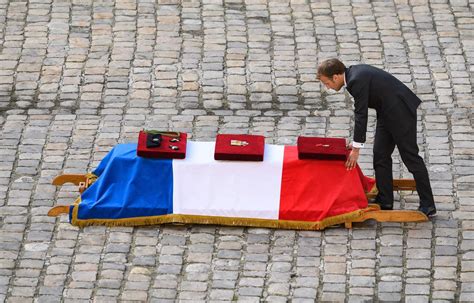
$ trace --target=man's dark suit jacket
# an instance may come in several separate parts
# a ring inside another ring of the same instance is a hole
[[[416,110],[421,101],[411,90],[395,77],[388,73],[382,70],[372,66],[362,64],[353,66],[346,68],[345,75],[346,83],[348,92],[352,95],[355,101],[355,117],[354,142],[364,143],[366,139],[368,108],[376,109],[378,122],[382,121],[392,134],[402,136],[409,128],[413,124],[408,122],[416,121]]]

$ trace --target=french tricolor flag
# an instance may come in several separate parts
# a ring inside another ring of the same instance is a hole
[[[136,155],[136,144],[119,144],[108,153],[93,173],[98,176],[97,180],[83,193],[79,201],[69,209],[72,224],[82,226],[96,224],[121,225],[138,225],[171,222],[266,226],[264,222],[286,221],[309,222],[320,222],[330,218],[352,213],[367,207],[367,200],[365,194],[373,185],[373,180],[364,176],[359,168],[347,171],[343,161],[323,160],[299,160],[296,146],[265,145],[264,162],[226,161],[214,161],[215,142],[196,142],[188,141],[186,158],[181,160],[141,158]],[[278,226],[270,223],[269,227]],[[252,219],[259,223],[254,225]]]

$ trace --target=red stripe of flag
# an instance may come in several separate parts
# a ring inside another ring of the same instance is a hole
[[[371,179],[364,177],[360,169],[346,170],[343,161],[331,160],[298,160],[297,146],[285,146],[280,199],[279,219],[284,220],[319,221],[325,218],[350,212],[367,207],[368,203],[363,189],[370,186]]]

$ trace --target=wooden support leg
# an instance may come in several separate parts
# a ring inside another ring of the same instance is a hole
[[[416,189],[416,184],[415,180],[411,179],[394,179],[393,182],[393,191],[397,191],[408,190],[415,191]],[[373,199],[377,196],[378,192],[377,188],[374,185],[374,189],[366,194],[367,199]]]
[[[52,208],[48,211],[47,215],[52,217],[56,217],[62,214],[68,214],[69,212],[69,208],[71,208],[67,205],[58,205]]]
[[[52,182],[53,185],[58,185],[56,186],[62,185],[66,183],[72,183],[75,185],[80,185],[81,182],[84,182],[84,184],[87,180],[87,176],[82,174],[64,174],[66,175],[61,175],[56,177]]]
[[[62,185],[66,183],[71,183],[75,185],[79,186],[79,192],[82,193],[87,187],[91,185],[93,181],[87,175],[81,174],[63,174],[65,175],[60,175],[53,179],[52,184],[58,186]],[[69,214],[69,205],[59,205],[52,208],[48,212],[48,216],[56,217],[62,214]]]
[[[79,191],[81,194],[85,191],[87,187],[86,182],[80,182],[79,185]]]
[[[372,211],[368,210],[370,211],[365,212],[362,216],[352,221],[353,222],[363,222],[370,219],[374,219],[378,222],[424,222],[428,221],[428,217],[421,212],[412,210],[376,210]]]
[[[414,179],[394,179],[393,182],[393,189],[394,191],[407,190],[412,190],[412,191],[416,190],[416,183]]]

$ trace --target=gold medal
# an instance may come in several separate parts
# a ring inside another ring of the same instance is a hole
[[[231,140],[230,145],[233,146],[246,146],[250,144],[246,141],[236,140]]]

